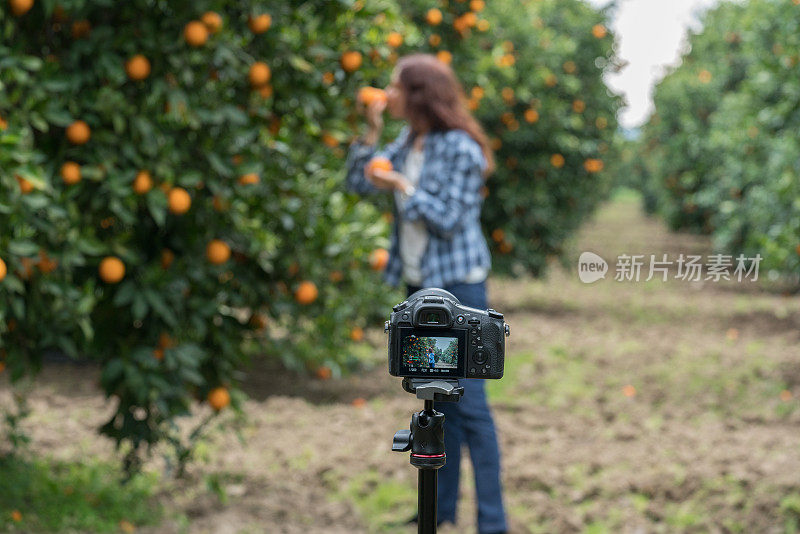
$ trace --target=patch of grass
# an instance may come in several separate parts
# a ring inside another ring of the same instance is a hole
[[[97,461],[75,462],[64,462],[47,459],[28,460],[17,456],[2,456],[0,463],[0,531],[39,532],[118,532],[139,526],[159,524],[163,513],[161,506],[152,501],[159,477],[151,473],[140,474],[122,485],[123,472],[116,464]]]
[[[514,393],[515,388],[520,379],[520,371],[522,367],[534,361],[536,355],[528,352],[506,354],[504,365],[504,373],[503,378],[496,380],[486,380],[486,389],[489,400],[495,402],[513,402],[517,397]]]
[[[387,479],[375,470],[369,470],[336,485],[341,488],[331,497],[336,500],[348,500],[354,503],[370,532],[408,532],[408,527],[403,523],[416,512],[417,501],[417,490],[416,483],[412,486],[397,480]]]

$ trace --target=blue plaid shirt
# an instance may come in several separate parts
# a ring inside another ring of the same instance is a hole
[[[427,134],[424,141],[424,161],[418,186],[406,203],[402,212],[395,206],[395,223],[392,231],[389,261],[385,273],[385,280],[394,287],[400,284],[402,276],[402,261],[399,254],[399,224],[402,216],[411,221],[423,221],[429,233],[429,241],[420,265],[423,287],[444,287],[464,281],[470,271],[477,266],[489,270],[491,263],[490,253],[481,229],[480,214],[483,201],[480,190],[484,183],[483,174],[486,164],[480,145],[461,128],[447,131],[432,131]],[[366,179],[363,167],[375,156],[387,157],[395,170],[402,173],[411,143],[410,127],[406,126],[397,138],[379,152],[376,147],[355,141],[350,147],[347,159],[347,189],[361,194],[385,193],[389,191],[377,188]]]

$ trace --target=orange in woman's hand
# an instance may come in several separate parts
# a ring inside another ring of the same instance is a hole
[[[360,89],[357,97],[359,102],[363,103],[365,106],[369,107],[374,102],[387,102],[386,92],[381,89],[367,86]]]
[[[380,170],[389,171],[394,170],[391,162],[388,158],[382,157],[375,157],[367,164],[366,171],[369,176],[376,170]]]

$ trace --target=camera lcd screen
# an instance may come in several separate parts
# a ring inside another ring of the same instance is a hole
[[[402,329],[401,336],[401,372],[402,376],[433,377],[454,377],[463,376],[464,356],[461,354],[465,352],[464,340],[464,331],[443,330],[441,331],[413,329]]]

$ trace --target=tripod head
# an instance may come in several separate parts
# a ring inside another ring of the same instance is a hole
[[[405,377],[402,382],[403,389],[409,393],[416,394],[417,398],[426,401],[458,402],[463,394],[464,390],[457,379],[439,379],[417,378]]]

